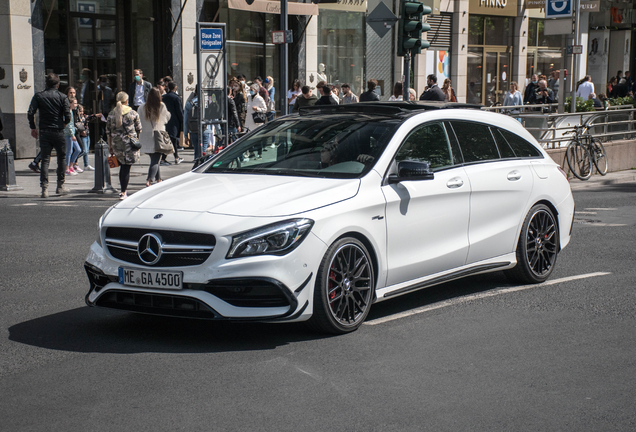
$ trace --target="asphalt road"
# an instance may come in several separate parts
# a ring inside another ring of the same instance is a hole
[[[297,324],[234,324],[159,318],[86,307],[83,300],[88,287],[82,264],[97,231],[97,219],[113,199],[0,199],[0,395],[0,431],[110,431],[114,430],[257,431],[526,431],[636,431],[636,271],[636,183],[576,191],[577,218],[571,243],[560,255],[550,284],[528,287],[511,286],[501,273],[472,277],[374,305],[366,324],[351,335],[324,338]]]

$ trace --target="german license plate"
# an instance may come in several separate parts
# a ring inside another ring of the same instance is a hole
[[[183,272],[172,272],[148,270],[135,268],[129,268],[119,267],[119,283],[123,285],[150,288],[166,289],[181,290],[183,287]]]

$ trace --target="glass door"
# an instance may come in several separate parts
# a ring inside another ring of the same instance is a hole
[[[112,101],[103,101],[103,93],[111,95],[120,87],[117,81],[117,69],[116,20],[98,19],[91,17],[71,17],[69,33],[70,33],[71,69],[69,75],[69,85],[75,88],[78,102],[83,106],[86,113],[96,113],[103,112],[107,113]],[[109,91],[102,92],[107,86]]]
[[[505,94],[509,89],[510,77],[510,53],[499,51],[500,52],[487,51],[483,60],[484,62],[483,87],[484,97],[482,101],[486,106],[492,106],[503,101]]]

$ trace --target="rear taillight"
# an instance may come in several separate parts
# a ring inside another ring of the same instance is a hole
[[[567,173],[561,168],[562,167],[557,165],[558,170],[561,172],[568,182],[569,182],[569,179]]]

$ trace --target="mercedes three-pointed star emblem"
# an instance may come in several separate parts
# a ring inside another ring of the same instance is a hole
[[[162,241],[160,237],[155,234],[150,233],[143,235],[138,244],[137,252],[140,259],[143,263],[149,265],[153,265],[157,263],[160,259],[162,254]]]

